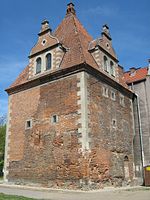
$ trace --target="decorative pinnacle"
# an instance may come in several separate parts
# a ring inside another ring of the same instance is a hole
[[[104,24],[103,27],[103,32],[107,33],[108,35],[109,33],[109,28],[107,24]]]
[[[111,36],[109,30],[109,26],[106,24],[104,24],[102,30],[102,34],[105,34],[111,41]]]
[[[71,1],[68,5],[67,3],[67,8],[66,15],[67,15],[71,14],[76,15],[76,12],[74,8],[74,5]]]
[[[39,34],[40,35],[46,31],[50,31],[51,33],[52,30],[49,26],[49,21],[45,19],[44,19],[41,24],[41,30]]]

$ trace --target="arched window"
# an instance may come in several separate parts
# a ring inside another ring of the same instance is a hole
[[[106,56],[104,56],[104,70],[108,72],[108,60]]]
[[[124,173],[125,179],[130,179],[129,165],[129,160],[128,156],[125,156],[124,159]]]
[[[52,57],[50,53],[49,52],[46,56],[46,70],[52,69],[51,68],[51,64],[52,62],[51,57]]]
[[[36,74],[40,73],[41,71],[41,58],[39,58],[41,57],[37,58],[36,63]]]
[[[110,74],[113,76],[115,76],[114,64],[111,60],[110,62]]]

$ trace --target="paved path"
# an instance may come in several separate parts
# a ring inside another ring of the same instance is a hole
[[[41,188],[30,187],[20,186],[15,186],[11,185],[11,186],[0,184],[0,193],[11,194],[16,195],[29,197],[39,199],[58,200],[150,200],[150,188],[145,188],[139,187],[131,188],[127,190],[127,188],[115,189],[107,189],[96,191],[83,192],[79,191],[56,190]]]

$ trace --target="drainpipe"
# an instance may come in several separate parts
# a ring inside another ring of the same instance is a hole
[[[143,183],[144,185],[144,159],[145,161],[144,157],[144,153],[143,140],[142,130],[141,121],[140,107],[139,104],[139,98],[138,94],[135,93],[137,101],[137,111],[138,115],[139,129],[140,140],[141,154],[142,168]]]

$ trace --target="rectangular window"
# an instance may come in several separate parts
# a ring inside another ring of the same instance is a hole
[[[103,91],[102,92],[103,96],[108,97],[108,88],[107,87],[103,87],[102,89]]]
[[[125,105],[124,102],[124,96],[122,95],[120,95],[120,105],[124,106]]]
[[[114,91],[111,91],[111,99],[115,101],[116,99],[116,95]]]
[[[58,116],[57,115],[53,115],[51,119],[52,124],[53,123],[57,123],[58,121]]]
[[[30,119],[31,120],[27,120],[25,125],[25,129],[31,129],[32,127],[32,120]]]
[[[116,128],[117,124],[117,123],[116,119],[112,119],[112,124],[113,128]]]

